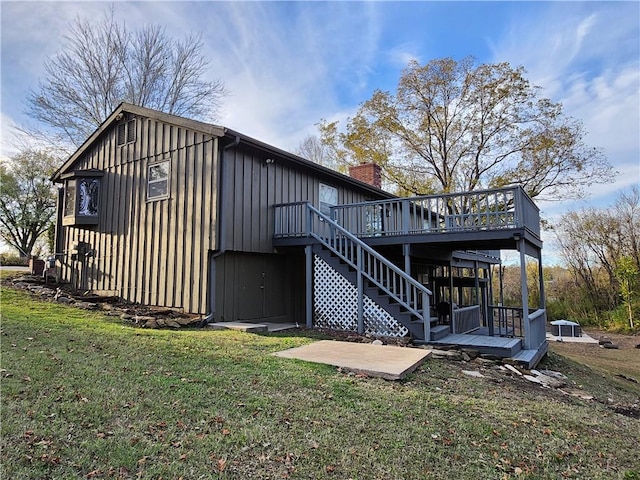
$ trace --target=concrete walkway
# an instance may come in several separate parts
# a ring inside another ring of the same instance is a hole
[[[217,322],[213,323],[209,323],[206,327],[216,330],[230,329],[242,331],[250,333],[271,332],[275,332],[298,328],[298,325],[294,323],[271,323],[267,322],[263,323],[237,322]]]
[[[424,362],[431,352],[425,349],[368,344],[327,340],[322,340],[308,345],[274,353],[273,355],[284,358],[292,358],[317,363],[327,364],[342,368],[360,374],[392,380],[402,379]]]

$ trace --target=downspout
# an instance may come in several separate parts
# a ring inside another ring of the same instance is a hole
[[[225,253],[227,248],[226,243],[226,231],[227,225],[228,209],[223,209],[223,176],[225,151],[237,147],[240,143],[240,137],[236,135],[233,142],[224,146],[220,150],[220,154],[218,164],[218,196],[217,209],[218,227],[216,230],[218,248],[209,258],[209,262],[210,266],[209,271],[210,298],[209,299],[209,313],[201,320],[200,324],[203,328],[214,319],[215,315],[215,279],[216,275],[215,268],[215,262],[217,258]],[[212,290],[211,285],[214,285]]]

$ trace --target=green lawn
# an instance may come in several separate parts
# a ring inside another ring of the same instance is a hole
[[[28,294],[2,287],[1,366],[1,479],[141,478],[146,479],[252,478],[365,479],[640,478],[640,420],[612,412],[603,402],[587,401],[550,391],[487,367],[486,378],[474,379],[461,373],[479,366],[431,359],[402,383],[342,374],[332,367],[273,357],[270,353],[314,341],[303,333],[258,335],[227,331],[173,331],[136,329],[99,314],[33,299]],[[610,395],[628,401],[637,393],[602,380],[599,395]],[[552,367],[574,371],[579,385],[590,370],[578,368],[558,355],[551,355]]]

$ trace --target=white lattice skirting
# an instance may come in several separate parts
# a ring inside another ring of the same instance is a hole
[[[316,327],[350,331],[357,331],[357,288],[353,285],[318,256],[314,254],[314,265],[313,280],[314,284],[313,301],[314,323]],[[364,333],[379,336],[402,337],[408,335],[408,330],[392,316],[368,297],[364,297]]]

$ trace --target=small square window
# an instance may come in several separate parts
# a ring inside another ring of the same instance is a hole
[[[148,200],[156,200],[166,198],[169,196],[169,186],[170,164],[169,159],[161,162],[152,164],[148,166],[148,183],[147,196]]]

